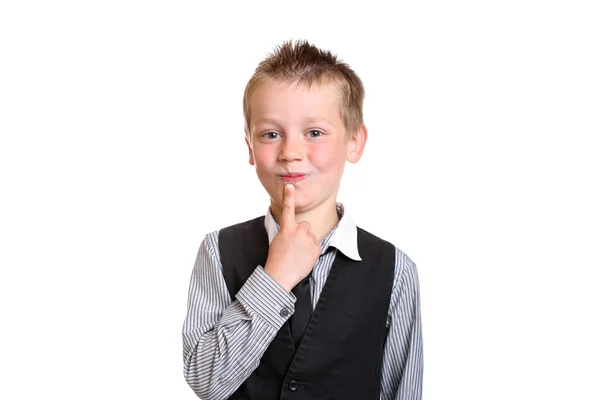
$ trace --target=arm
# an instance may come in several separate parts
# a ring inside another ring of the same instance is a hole
[[[389,321],[389,330],[384,352],[382,375],[382,399],[389,400],[420,400],[422,393],[422,381],[423,365],[422,342],[419,285],[417,272],[415,264],[403,253],[396,248],[396,273],[390,306]]]
[[[214,232],[206,236],[200,247],[191,278],[188,300],[188,310],[183,329],[184,377],[195,393],[204,400],[215,400],[226,399],[244,382],[257,367],[264,352],[294,309],[294,297],[280,286],[259,266],[236,295],[236,300],[232,302],[222,274],[222,267],[218,250],[218,233]],[[290,311],[285,318],[279,314],[284,307]]]

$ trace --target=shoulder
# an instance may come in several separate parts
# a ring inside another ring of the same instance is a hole
[[[359,240],[367,244],[379,243],[381,245],[393,250],[395,257],[395,264],[403,267],[413,265],[415,265],[409,256],[392,243],[380,237],[357,226],[357,233]]]
[[[242,230],[250,228],[260,224],[264,225],[264,221],[265,217],[264,216],[260,216],[255,218],[242,222],[231,225],[220,229],[220,231],[238,230]]]
[[[396,269],[398,269],[399,274],[406,275],[416,275],[416,265],[414,261],[405,253],[397,247],[395,247],[396,259]]]
[[[408,255],[398,247],[392,243],[378,236],[359,227],[357,227],[359,242],[363,242],[367,247],[377,242],[389,249],[388,251],[393,251],[394,278],[393,289],[395,291],[399,290],[402,282],[407,280],[412,281],[417,281],[417,276],[416,265]]]
[[[418,292],[418,280],[416,266],[410,257],[399,248],[392,243],[377,236],[361,228],[357,227],[359,242],[367,246],[377,243],[383,244],[386,248],[385,252],[392,255],[386,257],[385,262],[388,268],[393,268],[393,275],[392,290],[386,323],[388,327],[393,319],[393,315],[398,309],[398,305],[410,298],[414,298]]]
[[[212,231],[206,234],[206,236],[204,240],[208,248],[213,251],[219,248],[219,243],[226,240],[238,240],[245,237],[252,236],[256,233],[264,230],[264,216],[260,216],[249,220],[224,227],[220,229]]]
[[[385,240],[380,237],[357,226],[357,238],[359,247],[359,251],[369,251],[375,248],[383,250],[387,253],[392,252],[395,247],[391,242]]]
[[[266,232],[264,225],[265,216],[260,216],[255,218],[222,228],[216,233],[220,240],[236,240],[247,239],[259,235],[263,232]]]

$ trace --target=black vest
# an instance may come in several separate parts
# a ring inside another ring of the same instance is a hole
[[[395,260],[395,246],[363,230],[358,227],[358,247],[362,262],[351,260],[338,251],[319,299],[298,349],[294,349],[289,323],[284,324],[263,355],[258,367],[230,398],[238,400],[267,400],[278,399],[379,400],[383,351],[387,335],[386,321],[392,290]],[[264,224],[264,216],[222,229],[219,233],[219,247],[225,280],[232,300],[258,265],[265,266],[269,247],[268,237]]]

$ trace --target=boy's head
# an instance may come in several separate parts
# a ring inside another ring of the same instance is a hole
[[[259,65],[247,85],[244,96],[245,130],[251,165],[255,166],[259,179],[271,197],[271,210],[281,208],[283,201],[283,190],[286,183],[293,183],[296,188],[295,196],[296,212],[305,212],[323,207],[334,212],[337,195],[346,161],[356,162],[360,159],[367,137],[367,132],[362,120],[362,105],[364,90],[360,79],[347,65],[339,61],[331,54],[304,42],[286,42]]]
[[[349,135],[353,134],[363,125],[363,109],[364,89],[362,81],[354,71],[330,52],[320,49],[306,41],[286,41],[271,54],[259,64],[246,86],[243,99],[243,107],[246,135],[250,133],[250,122],[251,114],[250,99],[256,88],[263,84],[278,81],[309,87],[313,85],[332,85],[338,92],[340,103],[340,112],[341,118]]]

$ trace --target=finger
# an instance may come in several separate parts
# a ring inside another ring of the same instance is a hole
[[[301,229],[305,230],[306,232],[310,232],[311,226],[309,222],[305,221],[302,221],[298,223],[298,228]]]
[[[280,229],[287,230],[296,229],[295,208],[295,188],[292,184],[287,184],[284,188],[282,213],[281,220]]]

